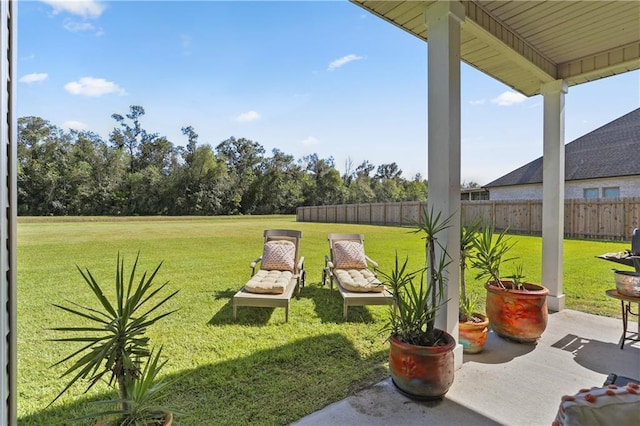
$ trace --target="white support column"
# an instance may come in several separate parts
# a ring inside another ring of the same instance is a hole
[[[444,329],[458,340],[459,285],[460,215],[461,202],[460,197],[461,116],[460,97],[461,88],[460,77],[460,27],[465,15],[464,5],[457,1],[439,1],[425,9],[425,20],[428,30],[428,176],[429,190],[427,206],[435,212],[440,212],[443,218],[450,217],[450,227],[440,234],[440,242],[446,245],[451,261],[445,273],[448,285],[446,298],[449,302],[440,310],[435,326]],[[458,344],[454,353],[456,369],[462,367],[462,346]]]
[[[564,96],[567,92],[567,84],[561,79],[541,86],[541,91],[544,100],[543,185],[542,247],[542,284],[548,288],[550,293],[547,299],[549,309],[553,311],[559,311],[564,309],[565,299],[563,292],[563,251],[564,227],[564,202],[565,168],[564,123]]]
[[[17,1],[1,1],[0,6],[0,43],[2,55],[0,59],[0,367],[0,425],[13,426],[17,424],[17,298],[16,294],[17,282],[17,186],[17,121],[16,94],[17,72]]]

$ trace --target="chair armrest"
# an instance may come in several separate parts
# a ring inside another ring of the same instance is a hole
[[[304,268],[304,256],[303,256],[299,258],[297,265],[297,271],[299,272],[303,270]]]
[[[365,254],[365,259],[375,268],[373,269],[377,269],[379,265],[378,264],[378,263],[366,255]]]
[[[251,276],[253,276],[255,273],[255,269],[258,263],[260,263],[262,259],[262,255],[255,260],[252,262],[251,262],[250,266],[252,270]]]
[[[332,269],[334,268],[334,266],[332,262],[329,257],[330,256],[325,255],[325,267]]]

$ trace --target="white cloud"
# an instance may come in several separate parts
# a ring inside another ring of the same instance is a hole
[[[71,129],[80,131],[83,130],[87,130],[88,126],[84,123],[77,121],[70,120],[72,121],[63,122],[63,127],[67,129],[72,130]]]
[[[320,142],[316,137],[310,136],[300,142],[301,144],[306,146],[315,145],[319,144]]]
[[[67,83],[64,87],[68,92],[74,95],[81,95],[93,97],[98,97],[105,94],[114,93],[125,95],[126,91],[113,82],[110,82],[100,78],[84,77],[78,81]]]
[[[32,74],[27,74],[23,76],[19,79],[19,82],[30,84],[31,83],[43,81],[47,79],[49,74],[45,73],[30,73]]]
[[[250,122],[255,121],[260,119],[261,117],[259,113],[255,111],[248,111],[237,116],[235,120],[238,122]]]
[[[528,98],[521,94],[514,92],[508,91],[501,94],[497,97],[491,100],[491,102],[496,104],[500,106],[509,106],[523,102]]]
[[[88,22],[81,22],[70,20],[65,20],[64,27],[67,30],[71,32],[91,31],[95,30],[95,29],[94,25]]]
[[[349,63],[354,61],[363,59],[364,58],[355,54],[350,54],[335,60],[330,63],[328,67],[328,71],[333,71]]]
[[[99,1],[95,0],[41,0],[45,3],[50,5],[54,10],[54,14],[65,12],[80,16],[84,18],[98,18],[107,7]]]
[[[471,105],[483,105],[485,103],[485,99],[479,99],[477,100],[470,100],[469,103]]]

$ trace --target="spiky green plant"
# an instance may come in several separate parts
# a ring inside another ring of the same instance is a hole
[[[163,424],[168,413],[176,414],[175,410],[169,410],[159,404],[159,400],[165,395],[166,388],[179,378],[171,380],[158,379],[158,374],[168,361],[160,362],[162,346],[155,355],[151,354],[143,369],[135,380],[127,379],[125,386],[127,391],[128,399],[123,401],[119,399],[93,402],[97,405],[111,405],[120,404],[121,408],[116,410],[108,409],[91,414],[89,418],[112,416],[112,420],[105,421],[104,426],[135,426],[158,425]]]
[[[473,315],[475,307],[475,301],[469,299],[467,295],[466,289],[465,272],[467,268],[467,260],[471,257],[473,248],[479,232],[482,229],[481,220],[476,218],[470,222],[469,225],[460,227],[460,299],[459,320],[464,322],[468,321],[469,317]]]
[[[442,331],[435,328],[436,315],[439,309],[447,302],[444,298],[446,288],[445,269],[450,263],[450,258],[445,247],[438,242],[437,235],[448,227],[449,218],[443,220],[440,213],[434,214],[433,209],[429,212],[425,208],[421,213],[419,221],[413,223],[415,229],[411,232],[424,234],[425,246],[425,267],[415,271],[407,271],[407,258],[401,265],[396,252],[394,269],[388,273],[380,272],[393,293],[394,305],[390,312],[389,322],[385,328],[391,335],[408,344],[424,346],[437,346],[441,339]]]
[[[74,359],[73,363],[60,377],[72,376],[65,387],[50,404],[54,402],[73,385],[81,379],[88,381],[87,391],[107,375],[109,384],[117,383],[122,413],[129,410],[131,383],[140,377],[142,363],[152,355],[148,347],[149,338],[145,336],[147,329],[161,319],[176,311],[158,313],[159,308],[177,294],[179,289],[156,301],[154,300],[169,282],[154,287],[154,280],[163,262],[160,262],[150,275],[145,271],[137,283],[135,282],[139,257],[138,253],[127,280],[124,261],[118,252],[115,279],[115,301],[111,301],[105,296],[102,288],[88,268],[83,269],[76,265],[79,272],[95,296],[97,303],[96,307],[86,306],[67,300],[71,307],[55,304],[56,307],[88,321],[88,326],[56,327],[51,330],[67,333],[73,333],[72,337],[50,339],[55,342],[80,343],[81,347],[52,366],[57,366]]]
[[[511,275],[507,276],[512,281],[514,289],[522,290],[526,290],[526,287],[524,285],[526,276],[523,274],[524,267],[522,263],[518,263],[514,268]]]
[[[475,252],[471,260],[471,266],[479,270],[475,279],[485,279],[488,281],[495,282],[499,287],[504,289],[505,286],[501,279],[501,266],[505,263],[514,259],[516,257],[506,258],[506,256],[513,247],[515,243],[511,243],[509,238],[506,233],[507,229],[494,236],[494,231],[492,226],[484,226],[478,235],[474,243]]]

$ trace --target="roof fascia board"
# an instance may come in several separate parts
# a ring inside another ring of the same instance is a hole
[[[615,74],[640,69],[640,42],[635,42],[630,44],[596,54],[563,63],[558,66],[558,72],[559,78],[569,80],[591,80],[606,75]]]
[[[465,1],[466,18],[463,25],[463,30],[485,42],[497,51],[506,56],[515,63],[529,71],[544,83],[557,80],[558,72],[557,66],[543,55],[533,46],[504,24],[491,15],[474,2]]]

